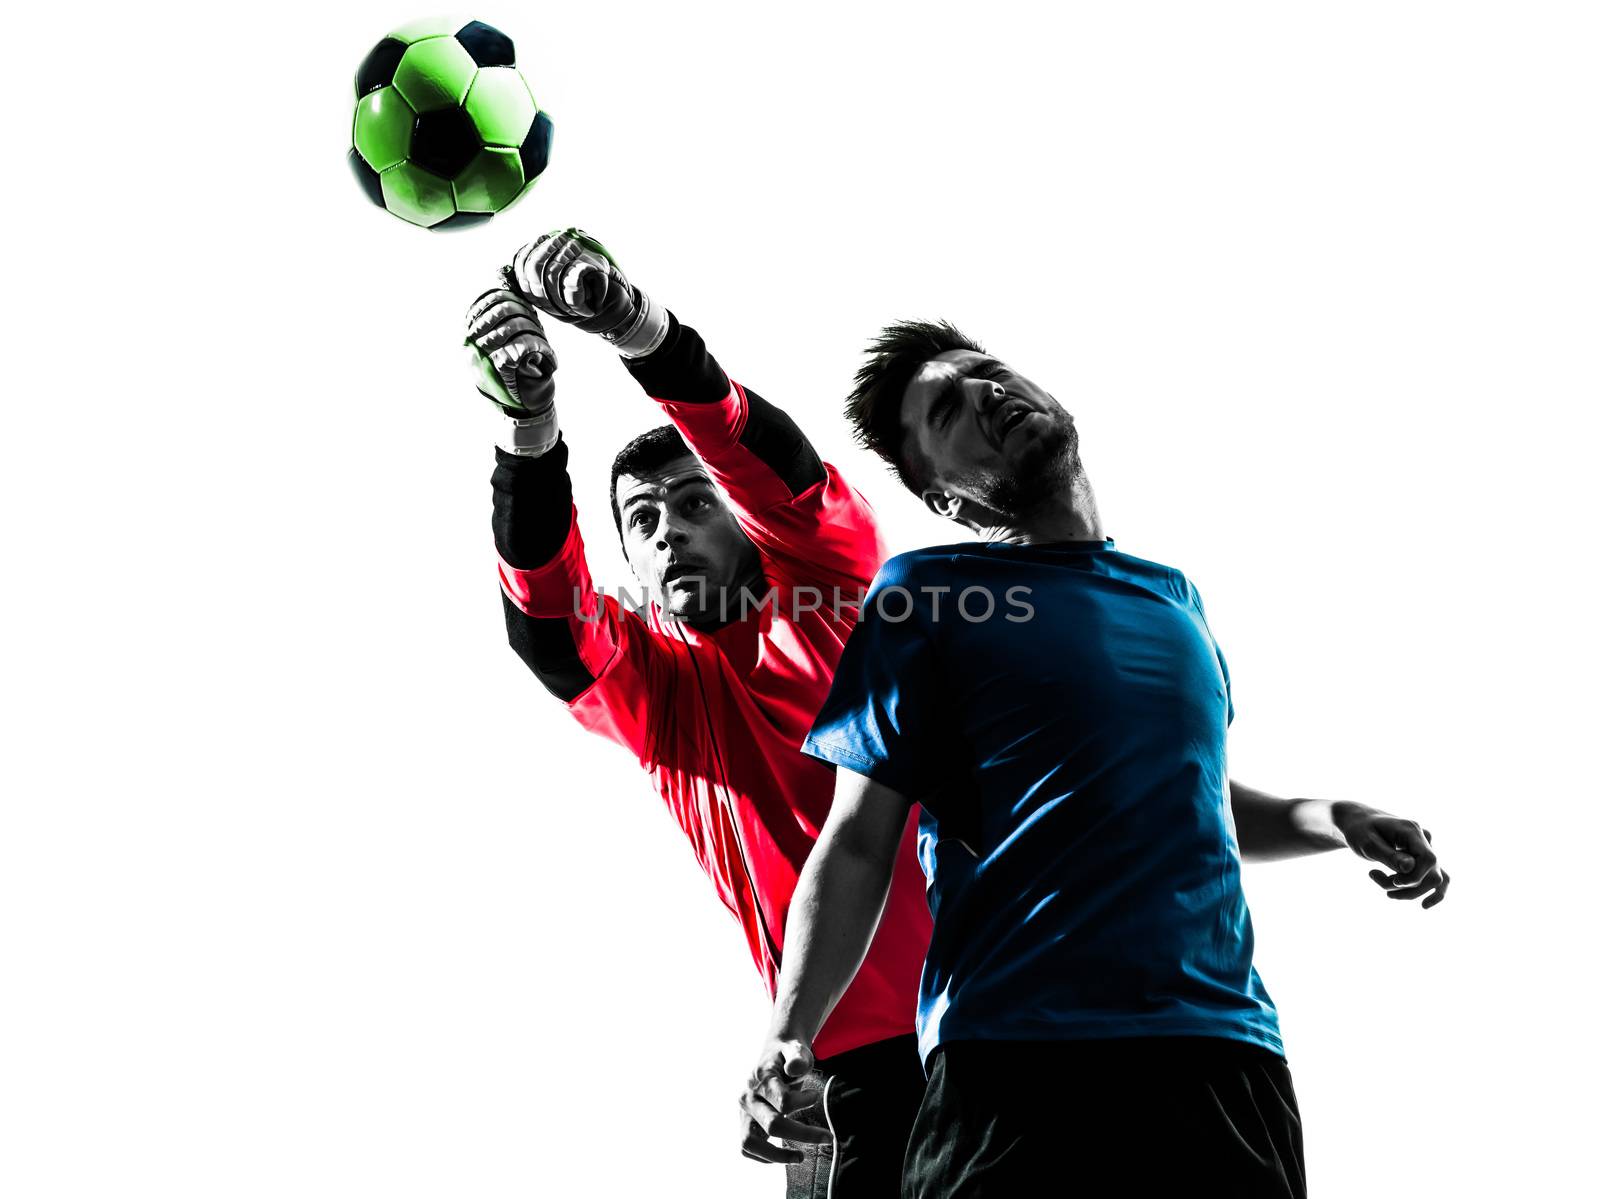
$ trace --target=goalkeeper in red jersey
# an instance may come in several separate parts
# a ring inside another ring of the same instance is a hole
[[[539,680],[585,727],[624,746],[648,773],[721,899],[739,921],[769,993],[775,991],[791,894],[832,803],[835,772],[800,749],[828,689],[860,598],[886,555],[870,505],[817,452],[784,411],[726,376],[695,331],[626,279],[603,246],[575,229],[542,237],[518,252],[501,288],[483,294],[470,308],[467,339],[479,368],[479,387],[509,418],[492,478],[495,536],[509,640]],[[896,1193],[907,1139],[925,1085],[914,1037],[918,984],[930,929],[912,819],[904,830],[881,926],[861,970],[816,1039],[810,1114],[782,1148],[747,1118],[745,1133],[753,1157],[788,1163],[790,1196],[874,1197]],[[611,514],[633,572],[651,601],[637,614],[595,588],[587,568],[554,401],[555,359],[539,314],[607,339],[631,375],[671,420],[626,444],[611,466]]]

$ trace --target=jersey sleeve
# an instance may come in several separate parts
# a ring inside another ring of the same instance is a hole
[[[779,562],[787,574],[798,581],[865,589],[884,558],[884,547],[871,505],[829,464],[825,463],[789,415],[750,389],[730,380],[705,348],[699,334],[673,316],[663,346],[648,356],[626,362],[629,370],[675,424],[726,499],[747,535],[765,555]]]
[[[873,581],[858,621],[846,644],[828,694],[801,749],[809,755],[874,779],[916,802],[924,802],[947,782],[955,761],[955,745],[938,711],[941,689],[931,625],[907,564],[907,554],[888,561]]]
[[[560,456],[548,462],[502,454],[495,473],[495,536],[508,641],[548,691],[561,700],[585,727],[625,746],[645,765],[653,760],[658,739],[656,725],[671,708],[669,652],[639,616],[622,608],[614,597],[597,595],[589,572],[566,472],[563,446]]]

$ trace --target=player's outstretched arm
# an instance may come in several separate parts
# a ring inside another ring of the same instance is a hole
[[[1372,869],[1368,875],[1395,899],[1422,899],[1422,908],[1431,908],[1444,899],[1450,882],[1432,847],[1431,833],[1415,822],[1355,802],[1308,799],[1283,799],[1230,780],[1231,803],[1241,854],[1247,860],[1266,861],[1305,856],[1335,849],[1348,849],[1386,869]]]
[[[870,507],[820,457],[791,416],[748,388],[731,381],[695,331],[626,279],[617,263],[599,242],[577,229],[546,234],[518,252],[507,272],[508,283],[548,316],[599,335],[616,345],[635,381],[660,404],[709,471],[754,542],[765,551],[786,557],[814,581],[865,585],[885,556]]]
[[[797,1085],[813,1068],[812,1041],[862,963],[881,917],[911,803],[905,796],[865,776],[840,767],[832,809],[798,881],[789,910],[777,998],[766,1040],[741,1098],[741,1149],[744,1155],[763,1162],[798,1161],[800,1152],[772,1144],[771,1139],[818,1142],[831,1139],[827,1130],[809,1127],[787,1118],[810,1101],[801,1098]]]
[[[554,559],[570,535],[573,518],[571,484],[567,469],[567,448],[560,434],[555,405],[554,373],[557,363],[537,312],[513,292],[500,287],[481,294],[468,309],[466,345],[479,392],[497,406],[505,419],[496,453],[497,466],[491,481],[494,494],[493,534],[502,563],[515,570],[534,571]]]
[[[596,595],[584,555],[567,467],[568,452],[556,421],[553,374],[556,363],[536,311],[508,289],[494,289],[477,298],[468,313],[467,342],[479,391],[497,405],[507,418],[491,479],[494,501],[492,522],[509,643],[541,682],[590,728],[628,746],[642,759],[649,756],[652,714],[661,676],[653,634],[634,616],[621,610],[614,599]]]

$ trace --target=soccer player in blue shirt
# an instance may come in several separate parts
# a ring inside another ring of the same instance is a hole
[[[1228,673],[1195,586],[1177,569],[1125,555],[1105,536],[1071,417],[1051,395],[945,323],[890,326],[873,345],[847,409],[858,435],[932,511],[966,526],[977,539],[896,556],[879,571],[804,749],[838,767],[834,805],[794,893],[774,1020],[740,1106],[772,1138],[808,1142],[818,1131],[790,1117],[809,1101],[797,1084],[812,1069],[811,1040],[861,962],[885,899],[899,834],[913,804],[921,804],[920,856],[935,924],[919,992],[918,1035],[930,1079],[904,1165],[906,1199],[1053,1194],[1304,1196],[1300,1121],[1273,1004],[1252,964],[1253,939],[1239,863],[1347,848],[1380,866],[1370,874],[1394,898],[1438,904],[1449,886],[1424,828],[1357,803],[1278,799],[1228,780],[1224,739],[1233,713]]]

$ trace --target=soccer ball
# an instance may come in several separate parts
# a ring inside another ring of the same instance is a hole
[[[551,120],[538,109],[529,86],[515,65],[512,39],[486,23],[447,18],[416,20],[389,34],[369,52],[355,75],[356,103],[349,163],[371,201],[407,222],[435,230],[453,230],[486,222],[530,190],[547,165],[552,132]]]

